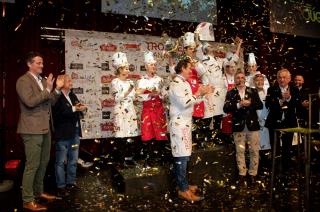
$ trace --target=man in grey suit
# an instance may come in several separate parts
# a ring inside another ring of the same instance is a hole
[[[42,73],[43,65],[43,58],[38,52],[31,52],[27,54],[26,61],[29,70],[17,80],[16,85],[20,109],[20,116],[17,131],[21,136],[25,147],[26,162],[22,182],[22,190],[23,208],[35,211],[47,210],[46,206],[38,204],[34,201],[35,196],[43,199],[52,200],[56,199],[56,197],[43,192],[43,181],[48,163],[50,158],[51,139],[50,128],[51,105],[55,103],[57,97],[61,94],[60,90],[64,83],[63,78],[59,77],[56,81],[56,88],[53,90],[54,79],[52,74],[50,73],[46,80],[39,75]]]

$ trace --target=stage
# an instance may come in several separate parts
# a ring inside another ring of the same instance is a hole
[[[270,205],[270,163],[266,156],[260,164],[259,176],[255,185],[246,184],[242,186],[238,186],[234,153],[229,153],[223,145],[215,145],[208,148],[196,150],[189,167],[189,181],[198,185],[201,190],[200,194],[205,197],[204,201],[192,204],[178,198],[171,172],[170,162],[159,164],[151,168],[143,167],[143,161],[138,161],[135,167],[118,168],[113,164],[109,163],[102,157],[98,157],[93,166],[88,169],[78,167],[78,188],[69,191],[63,199],[52,202],[41,202],[48,206],[50,211],[183,211],[267,211],[271,209],[275,211],[301,211],[305,208],[304,197],[304,184],[303,171],[299,172],[295,169],[290,170],[290,173],[282,174],[277,169],[276,184],[272,205]],[[0,211],[22,211],[21,192],[19,186],[21,171],[21,166],[17,173],[10,173],[16,183],[14,190],[0,194]],[[320,181],[319,162],[314,159],[312,163],[311,192],[310,211],[318,211],[320,207]],[[56,193],[53,166],[50,161],[45,181],[46,190],[51,193]]]

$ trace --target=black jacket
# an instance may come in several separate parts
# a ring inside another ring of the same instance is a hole
[[[297,105],[297,109],[296,114],[297,112],[297,116],[300,120],[307,121],[308,119],[308,109],[302,106],[302,102],[305,100],[308,100],[308,93],[310,93],[308,89],[307,89],[303,86],[300,90],[298,89],[300,97],[301,103]]]
[[[83,114],[80,112],[73,112],[71,107],[76,105],[79,101],[77,97],[74,93],[70,92],[69,94],[70,100],[71,98],[72,105],[69,102],[66,97],[62,94],[61,95],[56,103],[53,108],[53,116],[55,132],[55,137],[57,141],[60,139],[70,139],[74,137],[75,135],[77,122],[80,130],[79,131],[79,136],[81,136],[81,131],[80,116]]]
[[[238,109],[237,107],[237,103],[239,103],[241,99],[237,88],[233,88],[233,89],[227,92],[227,94],[223,109],[225,113],[232,113],[232,124],[233,132],[240,132],[244,130],[245,126],[247,126],[248,130],[251,131],[256,131],[260,129],[260,127],[256,110],[262,109],[263,108],[263,104],[260,99],[257,90],[253,88],[247,87],[246,86],[245,93],[245,98],[247,99],[251,99],[251,105],[247,107],[242,107]]]
[[[297,127],[297,119],[296,114],[297,108],[301,103],[300,99],[299,90],[295,87],[291,85],[289,85],[290,95],[291,93],[291,98],[289,102],[284,102],[282,107],[281,105],[280,107],[279,99],[283,98],[282,97],[281,90],[278,84],[275,85],[271,87],[269,87],[266,98],[266,106],[269,110],[269,113],[266,122],[266,127],[267,127],[271,129],[279,129]]]

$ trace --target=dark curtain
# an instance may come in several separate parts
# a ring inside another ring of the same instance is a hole
[[[24,21],[19,29],[15,32],[13,26],[3,20],[1,24],[1,49],[0,58],[2,58],[1,69],[2,74],[1,87],[5,91],[1,103],[3,105],[1,113],[1,128],[3,131],[2,140],[1,142],[3,146],[5,142],[6,155],[5,155],[6,159],[24,159],[24,148],[19,135],[16,134],[16,129],[19,116],[19,109],[17,95],[15,86],[16,80],[28,70],[24,60],[26,53],[30,51],[38,51],[42,53],[44,58],[44,70],[43,75],[45,76],[52,72],[56,77],[64,67],[64,58],[61,58],[61,52],[64,50],[60,48],[61,46],[56,44],[53,46],[41,41],[40,36],[41,32],[40,28],[41,26],[41,22],[38,17],[30,17]],[[5,80],[5,86],[2,85]]]

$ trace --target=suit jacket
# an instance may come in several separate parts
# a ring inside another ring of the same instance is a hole
[[[262,109],[263,108],[263,104],[260,99],[257,90],[253,88],[247,87],[245,89],[245,98],[247,99],[251,99],[251,105],[247,107],[243,107],[239,108],[237,107],[237,103],[239,103],[241,99],[237,88],[236,87],[227,92],[227,94],[223,109],[225,113],[232,113],[233,121],[232,119],[232,124],[233,132],[240,132],[244,130],[246,125],[249,131],[255,131],[260,130],[260,127],[256,110]]]
[[[50,130],[51,105],[55,103],[59,95],[58,93],[54,91],[50,93],[46,90],[46,80],[42,80],[43,87],[44,89],[42,91],[36,80],[28,71],[18,79],[16,83],[16,89],[18,96],[19,103],[20,109],[20,115],[17,129],[17,133],[24,134],[45,134],[49,132]]]
[[[296,127],[297,125],[297,119],[296,114],[297,108],[301,103],[300,98],[299,91],[295,86],[291,85],[289,85],[290,95],[291,93],[291,98],[289,102],[284,102],[282,106],[280,105],[279,101],[282,97],[281,90],[278,84],[276,84],[268,89],[267,95],[266,98],[266,106],[269,110],[269,113],[266,122],[266,127],[273,129],[289,128]]]
[[[76,129],[77,124],[79,128],[79,136],[81,136],[81,131],[80,116],[83,114],[80,112],[73,112],[72,107],[76,105],[79,101],[77,97],[74,93],[70,92],[69,95],[72,105],[71,105],[67,99],[64,94],[61,95],[54,106],[53,107],[53,115],[55,130],[55,137],[58,141],[61,139],[71,139],[75,137]]]

